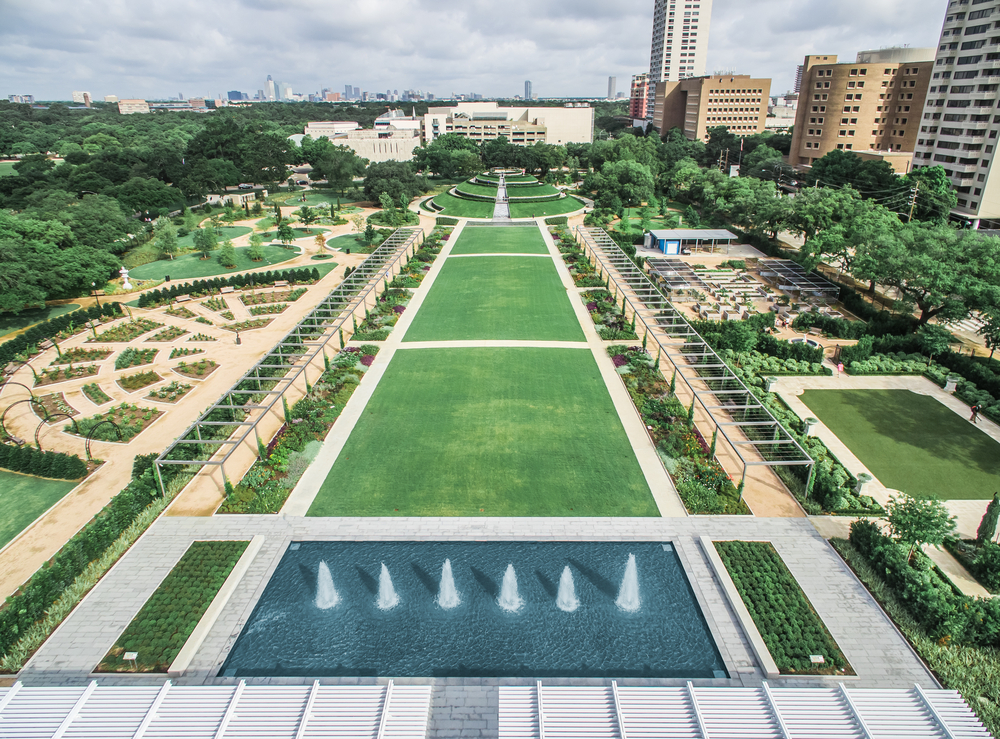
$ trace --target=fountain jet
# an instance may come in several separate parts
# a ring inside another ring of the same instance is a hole
[[[316,594],[315,599],[315,604],[317,608],[325,610],[335,607],[339,603],[340,599],[339,595],[335,588],[329,568],[325,561],[320,561],[318,569]]]
[[[460,595],[455,586],[450,559],[446,559],[443,565],[439,591],[437,602],[440,607],[446,610],[457,607],[461,602]]]
[[[580,602],[575,593],[575,588],[573,576],[568,564],[564,569],[560,579],[556,604],[558,608],[565,612],[573,612],[579,607]]]
[[[381,610],[386,611],[395,607],[399,602],[399,597],[395,590],[387,567],[383,562],[381,565],[381,571],[379,581],[379,591],[377,601],[377,607]]]
[[[509,564],[504,575],[500,595],[498,599],[498,605],[504,610],[510,612],[516,612],[522,607],[524,602],[518,593],[517,579],[513,565]]]
[[[638,611],[641,605],[636,560],[634,554],[630,554],[626,568],[620,587],[616,601],[616,605],[621,609],[628,612],[633,612]]]

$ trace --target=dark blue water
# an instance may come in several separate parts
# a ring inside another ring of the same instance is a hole
[[[657,543],[417,542],[302,542],[289,547],[219,674],[233,676],[397,676],[666,677],[707,678],[725,676],[725,669],[674,549]],[[634,614],[620,610],[615,602],[630,553],[636,557],[642,607]],[[314,605],[319,561],[326,561],[341,600],[336,607],[323,611]],[[504,611],[496,603],[508,563],[514,565],[523,606],[516,614]],[[443,561],[449,557],[462,604],[446,611],[436,604]],[[567,613],[556,607],[558,584],[565,565],[570,566],[580,607]],[[380,569],[385,562],[400,600],[394,609],[382,612],[376,605]]]

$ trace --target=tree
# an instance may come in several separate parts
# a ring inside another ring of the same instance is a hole
[[[378,197],[383,210],[383,217],[387,226],[394,227],[398,226],[398,218],[396,208],[392,198],[385,191]]]
[[[995,351],[1000,344],[1000,307],[990,307],[984,309],[981,313],[980,318],[983,324],[980,328],[977,333],[984,337],[984,341],[986,348],[990,349],[990,359],[992,359]]]
[[[375,235],[375,230],[372,224],[369,223],[366,227],[364,231],[364,237],[366,244],[370,245],[374,241]]]
[[[159,252],[168,256],[172,260],[178,249],[177,236],[176,228],[168,221],[161,221],[155,228],[154,244]]]
[[[227,239],[223,244],[219,251],[219,256],[218,258],[221,265],[227,268],[235,268],[237,265],[236,252],[232,241]]]
[[[303,224],[306,225],[306,229],[307,233],[311,233],[311,229],[310,226],[318,220],[318,215],[313,209],[304,206],[295,213]]]
[[[317,248],[317,250],[320,254],[324,248],[326,243],[326,239],[322,233],[317,233],[316,237],[314,238],[314,242]]]
[[[322,150],[317,156],[308,160],[313,167],[310,177],[314,180],[326,179],[330,185],[337,193],[342,195],[345,190],[353,185],[354,178],[364,175],[368,161],[359,157],[350,147],[332,145]],[[319,142],[328,141],[324,136]]]
[[[1000,520],[1000,492],[996,492],[987,507],[986,511],[977,530],[976,539],[977,545],[981,547],[986,543],[992,540],[996,532],[998,523]]]
[[[883,199],[887,196],[905,194],[908,189],[907,182],[898,177],[889,162],[874,160],[862,160],[855,152],[836,149],[831,151],[814,163],[805,177],[810,185],[820,184],[829,188],[851,187],[864,197]]]
[[[193,233],[193,242],[196,248],[202,253],[203,258],[209,258],[209,252],[218,248],[218,235],[214,228],[210,225],[206,225],[204,228],[198,229]]]
[[[948,349],[949,344],[955,340],[954,336],[943,326],[930,324],[925,324],[917,331],[917,337],[921,350],[929,356],[930,362],[935,357]]]
[[[919,167],[913,170],[904,177],[905,183],[916,188],[916,202],[913,214],[913,220],[943,223],[947,221],[949,213],[957,204],[957,195],[949,177],[941,165]],[[900,210],[906,209],[909,216],[909,203],[907,202]]]
[[[356,214],[351,217],[350,220],[353,230],[360,235],[365,231],[366,223],[366,218],[361,214]]]
[[[249,247],[247,253],[249,259],[254,262],[260,262],[264,257],[264,252],[262,247],[263,239],[260,234],[255,233],[251,235],[249,242]]]
[[[288,224],[283,222],[282,224],[278,226],[276,234],[279,241],[284,244],[288,245],[294,240],[295,236],[293,228]]]
[[[603,179],[603,191],[616,196],[627,206],[637,205],[654,197],[654,190],[655,182],[649,167],[632,160],[624,160],[605,163],[600,171]]]
[[[937,498],[918,499],[904,493],[892,498],[886,507],[887,517],[891,532],[900,542],[909,546],[908,561],[911,559],[915,548],[923,543],[938,546],[951,536],[957,525],[957,518],[950,515],[946,506]]]
[[[428,189],[425,180],[417,177],[409,163],[391,161],[379,162],[370,165],[366,174],[363,187],[366,200],[373,202],[379,202],[379,197],[383,192],[388,193],[394,202],[398,202],[401,195],[405,194],[411,199]]]

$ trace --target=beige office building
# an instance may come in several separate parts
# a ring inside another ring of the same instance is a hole
[[[832,150],[844,150],[867,153],[866,158],[877,157],[889,162],[897,172],[908,172],[912,157],[900,156],[900,152],[912,154],[916,145],[922,111],[933,69],[933,49],[901,48],[859,52],[854,62],[838,62],[837,55],[810,55],[805,57],[800,94],[788,163],[799,168],[807,167]]]
[[[591,143],[593,139],[594,115],[593,108],[569,104],[563,107],[501,107],[495,102],[462,102],[449,107],[429,108],[423,119],[423,138],[425,143],[448,133],[454,133],[478,142],[487,141],[504,136],[512,143],[520,145],[539,143],[562,145],[569,143]]]
[[[142,99],[124,99],[118,101],[119,114],[123,114],[150,113],[150,107],[146,100]]]
[[[723,125],[738,137],[764,132],[770,95],[771,79],[752,78],[748,75],[725,75],[689,78],[676,82],[657,82],[653,122],[662,134],[675,127],[681,128],[688,140],[706,140],[708,129]]]

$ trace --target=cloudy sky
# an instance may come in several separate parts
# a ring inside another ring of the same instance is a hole
[[[109,93],[123,97],[214,96],[233,89],[255,94],[268,74],[291,85],[295,92],[342,91],[347,83],[372,91],[422,89],[443,97],[452,92],[477,92],[491,97],[522,94],[524,79],[531,79],[538,96],[604,96],[609,74],[618,77],[618,91],[627,90],[630,75],[648,70],[653,0],[502,0],[214,0],[0,0],[0,94],[33,94],[40,99],[69,99],[72,90],[87,90],[98,100]],[[772,91],[789,89],[797,66],[806,53],[833,53],[852,60],[856,51],[893,45],[934,46],[938,41],[946,0],[714,0],[707,71],[732,70],[773,79]]]

